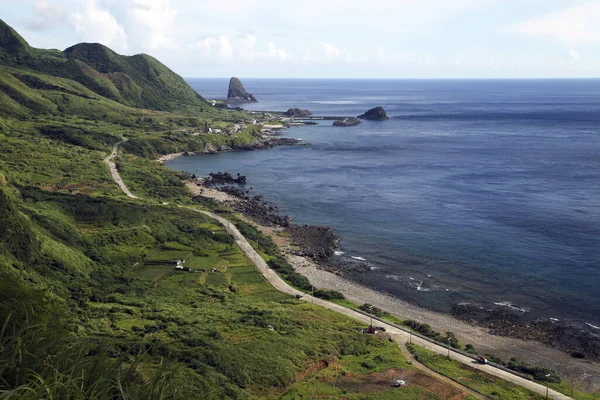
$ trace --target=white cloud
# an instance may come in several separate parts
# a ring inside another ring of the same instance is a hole
[[[219,55],[223,60],[228,61],[232,61],[234,52],[231,42],[231,41],[227,36],[223,35],[222,34],[219,38],[218,42],[219,46]]]
[[[295,61],[295,57],[287,52],[283,49],[277,47],[273,41],[268,42],[264,51],[257,50],[257,36],[249,34],[239,38],[233,39],[225,35],[221,35],[218,37],[211,37],[200,40],[190,46],[192,48],[198,50],[204,58],[202,62],[220,63],[221,64],[244,63],[263,60],[274,60],[280,63]]]
[[[238,45],[236,51],[237,52],[236,57],[240,60],[247,61],[251,61],[256,58],[255,53],[255,48],[257,40],[256,36],[252,34],[248,34],[238,40]]]
[[[571,49],[568,51],[570,58],[571,56],[571,60],[575,61],[580,58],[580,53],[573,49]]]
[[[67,21],[67,14],[64,8],[60,4],[52,3],[52,4],[46,0],[35,0],[33,4],[33,20],[29,25],[32,29],[40,31],[50,29]]]
[[[217,38],[211,37],[200,40],[189,47],[199,50],[204,59],[208,59],[212,61],[216,61],[224,63],[228,63],[232,61],[234,57],[234,48],[233,50],[231,39],[224,35],[222,35]]]
[[[289,57],[283,49],[278,49],[273,42],[269,42],[268,45],[268,49],[267,58],[276,59],[279,63],[283,63],[287,61]]]
[[[588,2],[572,7],[543,15],[526,20],[510,27],[509,30],[535,37],[545,38],[568,46],[586,45],[600,43],[600,1],[588,1]]]
[[[324,53],[326,58],[330,59],[336,59],[340,57],[341,55],[341,50],[329,43],[323,42],[321,42],[320,45]]]
[[[211,54],[211,50],[214,45],[217,41],[215,38],[207,38],[200,40],[190,46],[191,48],[200,50],[200,52],[204,55],[209,55]]]
[[[74,13],[71,16],[72,22],[75,29],[81,40],[92,42],[97,42],[110,47],[115,50],[121,52],[125,51],[128,47],[127,42],[127,36],[123,28],[109,11],[99,8],[94,0],[86,0],[83,11]]]
[[[131,29],[141,43],[144,49],[150,50],[154,50],[162,48],[173,49],[177,49],[181,46],[170,35],[174,29],[177,12],[170,4],[169,0],[131,0],[131,5],[130,10],[132,21]]]

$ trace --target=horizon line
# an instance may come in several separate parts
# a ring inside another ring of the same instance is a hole
[[[596,77],[516,77],[510,78],[494,77],[476,78],[478,77],[469,78],[387,78],[357,77],[342,78],[324,77],[263,77],[243,76],[239,79],[253,79],[286,80],[384,80],[427,81],[467,81],[465,80],[473,81],[488,81],[492,80],[497,81],[526,80],[536,80],[540,81],[545,80],[600,80],[600,76]],[[195,76],[189,76],[179,75],[186,79],[230,79],[234,76],[209,77]],[[240,75],[235,76],[240,78]]]

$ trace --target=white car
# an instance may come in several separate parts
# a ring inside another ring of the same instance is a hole
[[[401,387],[406,385],[405,381],[401,380],[396,380],[395,385],[393,386],[397,387]]]

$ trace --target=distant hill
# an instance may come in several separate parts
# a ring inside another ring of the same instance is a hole
[[[37,49],[30,46],[25,39],[0,19],[0,67],[5,66],[0,71],[0,89],[24,85],[34,90],[40,89],[40,85],[47,87],[48,79],[40,78],[32,79],[30,72],[36,72],[54,77],[72,80],[98,95],[128,106],[166,111],[192,111],[197,107],[206,107],[207,102],[199,95],[178,75],[154,58],[145,54],[130,56],[120,55],[105,46],[95,43],[83,43],[72,46],[64,51]],[[9,89],[8,96],[22,104],[21,100],[13,98]]]

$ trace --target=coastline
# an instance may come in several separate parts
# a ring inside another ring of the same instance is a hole
[[[204,186],[202,181],[185,181],[186,186],[193,195],[210,198],[240,214],[245,221],[252,224],[264,234],[270,237],[297,272],[307,277],[312,284],[321,289],[331,289],[343,293],[347,299],[357,304],[369,303],[403,320],[409,319],[428,324],[435,330],[441,332],[453,331],[462,344],[472,344],[480,354],[492,354],[507,361],[513,358],[552,369],[571,382],[575,382],[583,388],[590,391],[600,390],[600,382],[593,377],[600,376],[600,363],[582,359],[573,358],[570,354],[535,340],[528,340],[494,334],[486,327],[458,319],[451,315],[426,309],[351,280],[335,272],[325,270],[312,249],[299,246],[282,225],[274,224],[251,212],[244,212],[248,206],[239,206],[247,200],[234,194],[214,188]]]
[[[203,151],[199,152],[187,151],[166,154],[161,156],[157,159],[155,161],[162,164],[184,156],[191,156],[205,154],[215,154],[223,152],[269,149],[278,146],[310,145],[306,143],[303,143],[301,139],[276,137],[277,135],[263,133],[260,139],[258,139],[250,144],[238,147],[222,146],[216,147],[212,144],[208,143]]]

